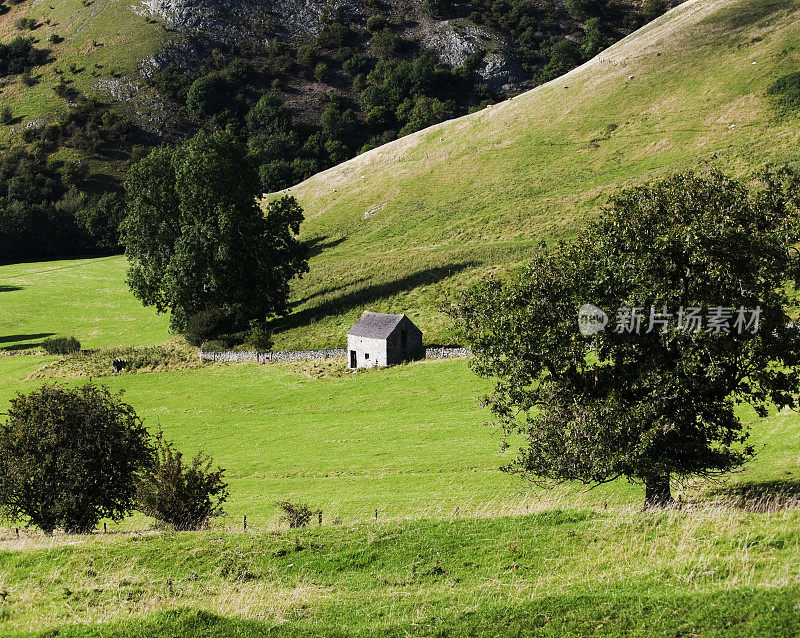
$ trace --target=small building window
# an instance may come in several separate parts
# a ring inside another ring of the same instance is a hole
[[[364,357],[365,359],[369,359],[369,353],[365,353]]]

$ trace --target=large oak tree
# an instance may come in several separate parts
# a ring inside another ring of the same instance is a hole
[[[135,295],[146,305],[154,305],[159,312],[171,311],[171,324],[174,330],[183,331],[192,316],[204,311],[221,310],[231,317],[233,324],[244,327],[252,320],[263,321],[266,317],[287,312],[290,279],[308,271],[306,248],[296,237],[303,219],[303,210],[292,197],[285,196],[271,203],[265,214],[258,205],[259,183],[258,172],[245,147],[227,133],[206,134],[202,132],[179,148],[160,147],[131,168],[127,177],[128,213],[122,227],[122,243],[130,263],[128,282]]]
[[[526,441],[512,467],[545,480],[574,480],[594,485],[622,477],[646,485],[646,503],[657,506],[671,501],[670,478],[718,474],[739,466],[755,453],[736,411],[736,405],[747,401],[763,416],[770,405],[795,407],[797,403],[800,334],[787,313],[800,272],[796,244],[800,241],[799,178],[787,170],[769,170],[751,185],[714,172],[678,175],[652,185],[625,191],[573,241],[540,247],[529,265],[513,276],[481,281],[450,308],[476,356],[473,366],[481,374],[498,380],[486,402],[507,435],[522,434]],[[593,310],[597,323],[579,331],[579,310],[588,303],[607,313],[609,324],[603,329],[603,315]],[[700,328],[686,319],[696,310],[704,322]],[[638,332],[630,318],[638,313],[642,320]]]

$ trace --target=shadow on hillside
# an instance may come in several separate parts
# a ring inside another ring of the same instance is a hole
[[[291,308],[296,308],[316,298],[325,296],[349,288],[353,287],[368,281],[369,277],[362,277],[360,278],[348,283],[336,286],[329,286],[294,301],[290,305]]]
[[[41,339],[52,336],[55,333],[35,333],[31,334],[20,334],[12,335],[0,336],[0,344],[4,343],[24,341],[29,341],[39,339]]]
[[[23,289],[22,287],[10,285],[0,285],[0,293],[4,292],[8,292],[19,291]]]
[[[320,255],[323,251],[331,249],[346,241],[346,237],[341,237],[334,240],[330,240],[326,237],[320,237],[304,242],[304,246],[309,250],[309,259]]]
[[[27,350],[35,348],[42,344],[38,341],[31,343],[17,343],[23,341],[30,342],[30,341],[43,339],[51,336],[55,333],[35,333],[33,334],[21,334],[0,336],[0,344],[4,344],[12,343],[13,345],[4,346],[0,345],[0,350],[10,352]]]
[[[800,480],[794,479],[790,479],[783,481],[774,480],[762,482],[731,485],[721,487],[708,493],[708,497],[712,499],[746,511],[760,513],[767,513],[800,506]]]
[[[368,286],[342,295],[333,299],[273,321],[269,326],[277,333],[308,325],[332,315],[339,315],[355,309],[362,310],[368,309],[369,305],[399,293],[434,284],[477,265],[477,262],[470,260],[420,270],[394,281]]]

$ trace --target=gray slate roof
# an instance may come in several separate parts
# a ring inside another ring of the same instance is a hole
[[[404,314],[394,314],[376,313],[365,311],[359,319],[348,332],[349,336],[368,338],[385,339],[390,335],[405,316]]]

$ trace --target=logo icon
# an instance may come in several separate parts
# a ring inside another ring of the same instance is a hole
[[[585,336],[591,336],[602,332],[608,324],[609,320],[608,315],[601,309],[591,304],[585,304],[578,310],[578,324],[581,334]]]

